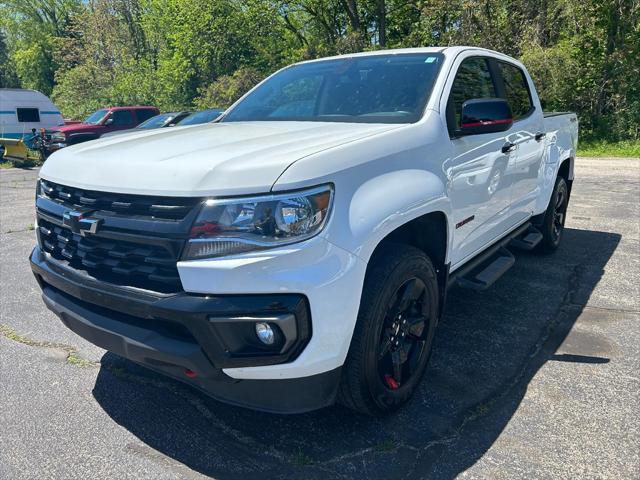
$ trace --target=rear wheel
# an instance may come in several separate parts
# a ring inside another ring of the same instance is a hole
[[[539,243],[539,249],[541,252],[550,253],[556,250],[560,243],[564,229],[569,196],[568,191],[568,186],[564,177],[557,177],[553,192],[540,229],[544,239]]]
[[[425,371],[430,355],[437,320],[438,304],[438,288],[435,271],[429,258],[421,251],[413,247],[395,244],[376,255],[368,271],[361,300],[360,310],[350,349],[343,370],[343,374],[338,396],[339,402],[348,407],[367,414],[375,415],[394,410],[408,400]]]

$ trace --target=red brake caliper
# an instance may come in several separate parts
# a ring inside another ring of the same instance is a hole
[[[398,383],[391,375],[387,374],[384,377],[385,381],[387,385],[391,390],[395,390],[399,388],[399,384]]]

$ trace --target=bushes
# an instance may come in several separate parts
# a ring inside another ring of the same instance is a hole
[[[217,108],[227,108],[259,82],[263,79],[263,75],[256,70],[248,67],[242,67],[231,75],[225,75],[220,77],[209,86],[201,90],[200,96],[195,99],[194,104],[197,109]]]

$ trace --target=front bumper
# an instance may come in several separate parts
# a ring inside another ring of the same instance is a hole
[[[340,367],[322,373],[296,378],[272,379],[236,379],[227,375],[222,369],[288,364],[295,361],[312,337],[309,306],[305,296],[293,293],[241,295],[158,294],[138,289],[120,287],[96,280],[59,264],[36,246],[31,256],[32,269],[42,289],[44,302],[70,329],[91,342],[112,352],[191,385],[222,401],[251,408],[278,413],[296,413],[316,409],[333,403],[340,376]],[[229,334],[229,322],[245,317],[268,318],[277,324],[280,318],[289,323],[281,329],[295,332],[276,354],[257,354],[238,347],[243,334]]]

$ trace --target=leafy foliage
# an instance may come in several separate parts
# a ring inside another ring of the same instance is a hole
[[[264,77],[256,70],[249,67],[242,67],[230,75],[224,75],[220,77],[206,88],[202,90],[201,95],[194,101],[195,105],[197,109],[220,108],[227,108],[260,81]]]
[[[4,0],[0,5],[0,85],[34,88],[52,96],[67,117],[79,118],[106,104],[149,103],[166,110],[228,106],[262,78],[290,62],[349,52],[385,48],[464,44],[487,47],[518,57],[527,65],[546,109],[578,111],[584,136],[593,140],[627,141],[640,139],[640,6],[637,0]]]

